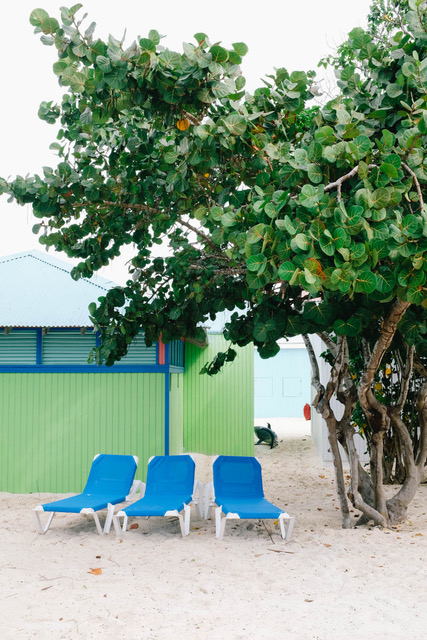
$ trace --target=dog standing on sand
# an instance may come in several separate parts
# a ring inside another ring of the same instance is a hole
[[[278,445],[278,440],[277,435],[271,428],[271,424],[267,422],[267,427],[261,426],[254,426],[254,432],[259,441],[254,444],[258,445],[264,443],[269,444],[271,449]]]

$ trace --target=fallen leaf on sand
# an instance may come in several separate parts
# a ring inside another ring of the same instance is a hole
[[[311,599],[306,598],[304,601],[307,602],[313,602],[313,600]]]
[[[87,572],[93,575],[101,575],[102,573],[102,569],[100,568],[91,568],[89,572]]]
[[[139,524],[137,523],[132,523],[134,524],[130,525],[129,529],[137,529],[139,528]]]
[[[324,543],[322,544],[326,547],[331,547],[331,544]]]

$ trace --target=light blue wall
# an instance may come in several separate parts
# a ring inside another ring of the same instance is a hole
[[[310,379],[311,375],[309,359],[305,348],[282,349],[274,358],[262,360],[255,349],[254,362],[254,410],[255,418],[278,418],[283,417],[292,418],[296,417],[303,418],[303,406],[311,401]]]

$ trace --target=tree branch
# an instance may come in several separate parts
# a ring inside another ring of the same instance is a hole
[[[424,469],[427,457],[427,380],[418,392],[417,403],[417,408],[419,419],[420,434],[419,445],[419,449],[416,458],[416,464],[421,474]]]
[[[358,171],[359,165],[357,165],[348,173],[342,176],[334,182],[329,184],[325,186],[324,190],[325,192],[333,189],[338,187],[339,197],[341,194],[341,186],[345,181],[350,179],[356,175]],[[369,169],[373,169],[377,166],[373,164],[368,165]]]
[[[182,110],[181,112],[182,114],[186,119],[190,121],[190,123],[197,126],[201,124],[202,122],[202,120],[200,120],[195,117],[187,111],[186,110]]]
[[[317,332],[317,334],[335,358],[338,354],[338,347],[337,345],[332,339],[327,332]]]
[[[247,273],[246,269],[233,268],[229,267],[231,268],[214,269],[212,273],[215,275],[243,275]],[[205,271],[207,267],[199,265],[189,265],[189,269],[194,270]]]
[[[399,398],[395,406],[397,411],[400,413],[403,409],[404,405],[406,401],[411,379],[413,368],[414,355],[415,349],[414,345],[409,346],[411,347],[407,347],[407,351],[404,369],[403,368],[400,390]]]
[[[303,334],[302,337],[307,350],[308,355],[311,366],[312,375],[311,380],[311,385],[316,389],[318,393],[316,398],[316,402],[322,396],[324,395],[325,390],[324,386],[320,383],[320,375],[318,363],[311,341],[307,334]],[[316,406],[313,401],[313,405],[316,409]]]
[[[417,177],[413,170],[406,164],[402,162],[402,165],[405,169],[412,177],[419,197],[421,211],[424,212],[424,204],[421,187]]]

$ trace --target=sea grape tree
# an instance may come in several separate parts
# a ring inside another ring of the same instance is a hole
[[[42,103],[38,115],[49,123],[61,124],[54,144],[59,164],[40,175],[0,182],[0,189],[21,204],[32,203],[40,242],[81,260],[72,276],[86,278],[118,256],[123,245],[135,246],[126,287],[117,287],[89,307],[95,327],[101,332],[102,344],[95,357],[109,365],[125,354],[128,344],[142,327],[148,345],[157,339],[202,338],[201,323],[225,309],[236,310],[225,330],[231,347],[206,368],[211,375],[237,356],[233,346],[253,343],[265,359],[278,353],[277,339],[303,333],[312,360],[317,409],[326,420],[333,452],[344,527],[351,524],[338,441],[342,441],[349,457],[351,472],[350,500],[368,519],[385,526],[402,519],[419,483],[427,454],[427,384],[418,389],[419,433],[415,450],[401,414],[415,362],[421,372],[426,351],[427,212],[424,202],[427,167],[424,149],[427,138],[427,4],[425,0],[375,1],[368,30],[354,29],[330,63],[337,69],[339,94],[322,107],[312,107],[314,73],[278,68],[253,95],[245,93],[240,65],[248,47],[239,41],[228,48],[200,33],[178,53],[162,47],[160,33],[151,31],[128,46],[110,36],[107,42],[94,37],[94,23],[85,28],[77,16],[81,5],[61,9],[61,23],[41,9],[34,10],[30,19],[43,43],[56,47],[58,59],[52,68],[65,92],[61,104]],[[405,351],[405,369],[399,397],[393,406],[384,404],[375,389],[375,374],[397,339]],[[382,462],[384,436],[394,424],[404,451],[405,480],[395,497],[387,501],[384,496]],[[354,445],[351,417],[358,401],[369,424],[371,458],[370,475],[361,468]],[[325,387],[320,382],[309,335],[318,333],[331,354],[331,378]],[[334,393],[345,406],[344,417],[338,421],[329,403]],[[353,353],[362,353],[363,365],[358,375],[351,368]],[[156,246],[167,241],[171,253],[166,257],[156,257]]]

